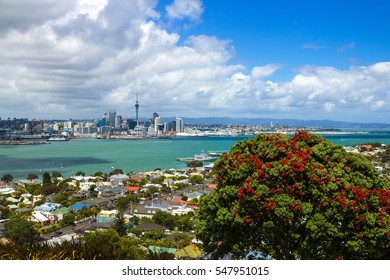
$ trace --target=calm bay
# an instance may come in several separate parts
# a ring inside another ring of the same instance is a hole
[[[66,178],[82,170],[88,175],[100,171],[108,173],[117,168],[121,169],[126,173],[133,172],[150,171],[158,168],[167,169],[172,168],[181,169],[186,167],[185,163],[176,160],[180,157],[190,157],[203,151],[227,151],[238,141],[245,139],[251,136],[240,136],[236,137],[177,137],[165,139],[124,140],[74,139],[64,142],[53,142],[49,145],[32,145],[0,146],[0,176],[9,173],[15,178],[22,179],[29,173],[34,173],[41,177],[43,172],[60,171]],[[354,133],[332,134],[322,135],[335,144],[348,146],[372,142],[378,142],[384,144],[390,144],[390,132],[376,132],[361,134]]]

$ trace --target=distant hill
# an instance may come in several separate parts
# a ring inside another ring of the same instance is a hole
[[[191,118],[182,117],[184,124],[201,125],[267,125],[267,126],[271,124],[276,125],[284,126],[307,127],[337,128],[390,128],[390,123],[368,123],[348,122],[328,120],[310,120],[288,119],[255,118],[241,118],[219,117]],[[161,123],[165,122],[174,121],[176,117],[171,117],[167,118],[161,118]]]

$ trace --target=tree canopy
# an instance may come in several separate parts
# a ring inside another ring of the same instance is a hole
[[[203,196],[200,202],[200,222],[196,229],[197,237],[202,240],[206,251],[216,258],[231,253],[238,258],[244,253],[254,250],[260,251],[276,259],[389,259],[390,229],[390,200],[389,181],[381,177],[370,162],[360,154],[347,153],[342,146],[335,145],[320,136],[301,131],[291,136],[276,134],[270,135],[260,134],[253,138],[238,142],[215,162],[213,172],[219,186],[207,196]]]
[[[13,176],[10,174],[6,174],[1,177],[1,181],[6,182],[4,183],[9,183],[13,181]]]
[[[33,223],[22,218],[13,218],[6,223],[5,230],[5,236],[14,242],[20,244],[27,243],[31,243],[35,236],[36,236],[37,232],[34,228]]]

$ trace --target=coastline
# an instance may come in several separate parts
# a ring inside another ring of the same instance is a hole
[[[48,144],[52,144],[49,142],[43,141],[33,142],[15,141],[1,141],[0,144],[0,146],[6,146],[23,145],[35,145]]]
[[[20,145],[0,145],[0,175],[11,174],[16,178],[25,178],[26,174],[33,173],[40,175],[44,172],[58,171],[68,177],[80,170],[88,174],[92,174],[97,171],[108,173],[114,168],[121,168],[125,173],[134,172],[146,172],[157,168],[166,169],[180,169],[185,168],[186,164],[177,160],[177,158],[188,158],[200,153],[202,150],[206,152],[213,151],[228,151],[235,143],[256,136],[254,135],[239,135],[237,136],[183,137],[157,138],[144,139],[140,141],[133,141],[118,139],[107,141],[94,138],[74,138],[70,141],[58,141],[48,142],[49,145],[24,144]],[[321,133],[325,139],[342,146],[354,146],[360,144],[379,142],[390,146],[390,133],[363,133],[342,131],[342,133],[329,132],[325,134]],[[37,143],[32,141],[27,143]]]

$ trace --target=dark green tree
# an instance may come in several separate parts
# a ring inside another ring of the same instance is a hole
[[[62,174],[61,173],[57,171],[53,171],[51,177],[53,178],[57,178],[62,177]]]
[[[33,222],[27,221],[26,219],[20,218],[14,218],[10,220],[9,220],[5,226],[5,236],[14,242],[19,244],[30,243],[31,243],[34,238],[37,234],[37,232],[34,228],[34,226]]]
[[[75,218],[76,218],[74,214],[72,213],[67,213],[64,217],[63,219],[63,223],[66,225],[70,225],[74,223],[75,222]]]
[[[37,175],[33,173],[29,173],[28,175],[27,173],[26,179],[28,180],[32,180],[40,178],[37,176],[39,175]]]
[[[125,219],[123,210],[119,210],[115,218],[113,227],[117,233],[121,236],[126,236],[127,234],[127,228]]]
[[[251,250],[258,250],[277,259],[390,259],[390,201],[389,180],[380,177],[372,164],[361,155],[346,152],[342,146],[334,145],[321,137],[301,131],[291,137],[279,134],[271,135],[260,134],[256,137],[236,143],[227,154],[222,155],[215,163],[213,171],[219,186],[208,195],[201,198],[199,216],[200,222],[196,228],[197,237],[203,241],[205,250],[216,257],[229,253],[239,256]]]
[[[175,218],[172,214],[162,211],[157,211],[152,217],[152,221],[155,223],[163,226],[170,229],[173,229],[175,224]]]
[[[61,190],[62,189],[58,186],[54,184],[49,184],[45,185],[42,189],[42,194],[46,195],[46,196],[51,194],[60,192]]]
[[[119,174],[123,174],[123,170],[121,169],[114,169],[113,171],[109,173],[109,176],[118,175]]]
[[[190,161],[186,163],[187,167],[194,168],[199,167],[203,167],[203,162],[202,162],[198,160],[194,160]]]
[[[51,182],[51,177],[49,173],[48,172],[44,172],[43,175],[42,183],[44,187],[45,186],[49,185],[53,182]]]
[[[0,243],[0,259],[3,260],[144,260],[148,258],[148,253],[143,249],[138,240],[132,238],[122,237],[112,229],[105,231],[98,231],[93,233],[89,233],[84,236],[77,239],[56,244],[39,243],[31,244],[6,244]]]
[[[13,181],[13,176],[10,174],[5,174],[5,175],[1,177],[1,180],[6,183],[9,183]]]
[[[194,175],[189,178],[190,183],[194,185],[196,184],[200,184],[204,182],[204,177],[200,175]]]

